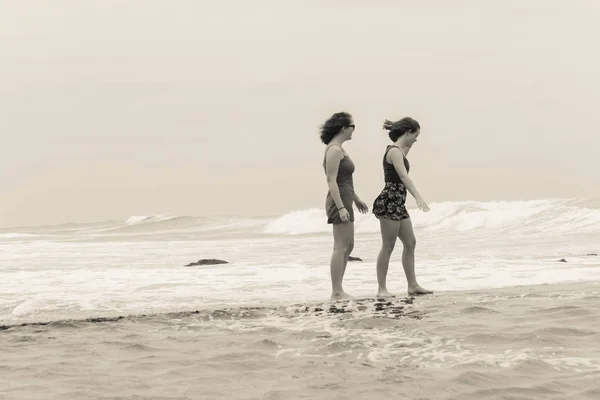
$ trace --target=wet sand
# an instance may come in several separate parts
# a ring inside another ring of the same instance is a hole
[[[442,292],[409,300],[398,298],[381,301],[366,299],[337,304],[332,308],[331,303],[291,304],[261,308],[229,309],[130,317],[104,321],[61,321],[48,324],[4,327],[0,332],[0,399],[363,399],[570,399],[600,399],[600,282],[503,288],[486,291]]]

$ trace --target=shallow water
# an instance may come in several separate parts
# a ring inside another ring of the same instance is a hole
[[[345,290],[359,298],[331,308],[329,272],[332,239],[321,210],[304,210],[273,218],[132,217],[128,221],[13,229],[0,232],[0,399],[189,399],[344,399],[349,398],[474,399],[597,399],[600,365],[597,303],[600,299],[600,214],[597,201],[551,199],[531,202],[451,203],[434,204],[428,215],[411,210],[417,238],[417,275],[421,285],[435,290],[435,294],[405,301],[406,286],[400,261],[401,244],[392,256],[387,287],[399,297],[376,302],[375,260],[381,243],[375,218],[358,215],[354,253],[364,261],[349,263],[345,278]],[[191,267],[183,266],[202,258],[226,259],[228,264]]]
[[[381,398],[389,396],[426,399],[594,399],[600,391],[600,316],[596,305],[600,297],[600,282],[534,286],[462,292],[458,291],[418,297],[410,301],[400,298],[382,300],[360,299],[347,302],[298,304],[261,308],[228,308],[209,311],[131,317],[105,322],[69,321],[9,328],[0,332],[1,386],[7,398],[55,399],[62,398],[138,398],[263,399],[306,398],[310,399]]]

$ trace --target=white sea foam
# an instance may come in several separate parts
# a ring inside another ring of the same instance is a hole
[[[579,205],[579,201],[560,199],[538,200],[540,201],[452,202],[431,203],[431,212],[423,213],[417,210],[410,210],[414,228],[430,232],[466,232],[478,230],[510,230],[514,233],[522,232],[529,233],[542,230],[546,233],[585,232],[600,232],[600,210]],[[326,222],[325,211],[321,209],[310,209],[290,212],[267,223],[264,232],[272,234],[300,234],[329,232],[330,228]],[[379,224],[376,218],[371,214],[366,215],[355,213],[356,233],[375,233],[379,231]]]
[[[5,239],[20,238],[32,238],[38,235],[27,233],[13,232],[9,232],[7,233],[0,233],[0,239],[5,238]]]
[[[77,230],[65,232],[64,227],[43,229],[44,235],[15,237],[9,232],[0,237],[0,320],[36,319],[191,309],[222,305],[257,305],[328,298],[330,288],[329,272],[332,238],[322,210],[311,209],[291,213],[275,218],[235,218],[155,217],[148,223],[118,222],[77,226]],[[412,212],[419,245],[417,251],[417,271],[421,285],[438,290],[457,290],[600,279],[600,265],[598,256],[600,239],[599,209],[573,200],[544,200],[525,202],[470,202],[433,204],[431,213]],[[345,288],[354,295],[371,295],[376,289],[375,262],[380,245],[377,221],[372,215],[357,214],[357,234],[353,255],[362,257],[363,263],[350,263],[345,278]],[[390,290],[403,293],[405,284],[398,251],[393,254],[389,274]],[[182,266],[202,258],[220,258],[230,262],[224,265],[193,267]],[[557,261],[566,257],[567,263]]]
[[[143,223],[158,222],[167,221],[176,218],[175,216],[163,215],[159,215],[155,216],[132,216],[127,219],[126,222],[127,225],[133,225]]]

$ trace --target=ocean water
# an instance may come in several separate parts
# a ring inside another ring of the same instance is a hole
[[[0,321],[5,324],[78,318],[247,307],[275,307],[326,300],[330,293],[329,264],[332,246],[331,227],[326,224],[323,209],[296,210],[281,216],[253,218],[231,217],[207,218],[184,216],[133,216],[125,221],[116,221],[0,230]],[[417,274],[420,284],[438,292],[566,282],[595,281],[600,277],[600,221],[600,201],[581,199],[545,199],[533,201],[459,202],[433,203],[429,214],[410,209],[417,240]],[[350,262],[345,276],[345,290],[354,296],[372,297],[376,291],[375,262],[380,244],[378,222],[372,214],[357,214],[354,256],[362,258],[363,262]],[[403,295],[407,291],[401,264],[401,242],[392,257],[388,278],[390,291]],[[184,265],[202,258],[217,258],[230,262],[223,265],[185,267]]]
[[[377,220],[371,215],[357,215],[354,255],[364,261],[348,263],[344,288],[358,298],[344,302],[330,302],[329,262],[332,248],[331,230],[321,209],[298,210],[279,216],[255,218],[203,218],[184,216],[132,216],[128,220],[0,230],[0,399],[291,399],[411,398],[424,400],[597,399],[600,394],[600,257],[600,201],[578,199],[547,199],[538,201],[433,203],[429,214],[410,209],[417,238],[417,271],[420,284],[436,291],[431,295],[407,298],[399,243],[390,263],[388,288],[399,295],[392,299],[376,299],[375,262],[380,243]],[[202,258],[223,258],[229,264],[188,267],[184,265]]]

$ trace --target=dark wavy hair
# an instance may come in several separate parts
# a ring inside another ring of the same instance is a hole
[[[328,144],[341,130],[341,129],[350,125],[352,118],[351,114],[344,112],[339,112],[332,115],[324,124],[320,126],[320,139],[324,144]]]
[[[394,142],[400,137],[407,133],[413,133],[420,129],[419,123],[415,120],[409,117],[405,117],[398,121],[394,122],[390,121],[386,119],[384,122],[383,127],[384,130],[388,130],[390,139]]]

